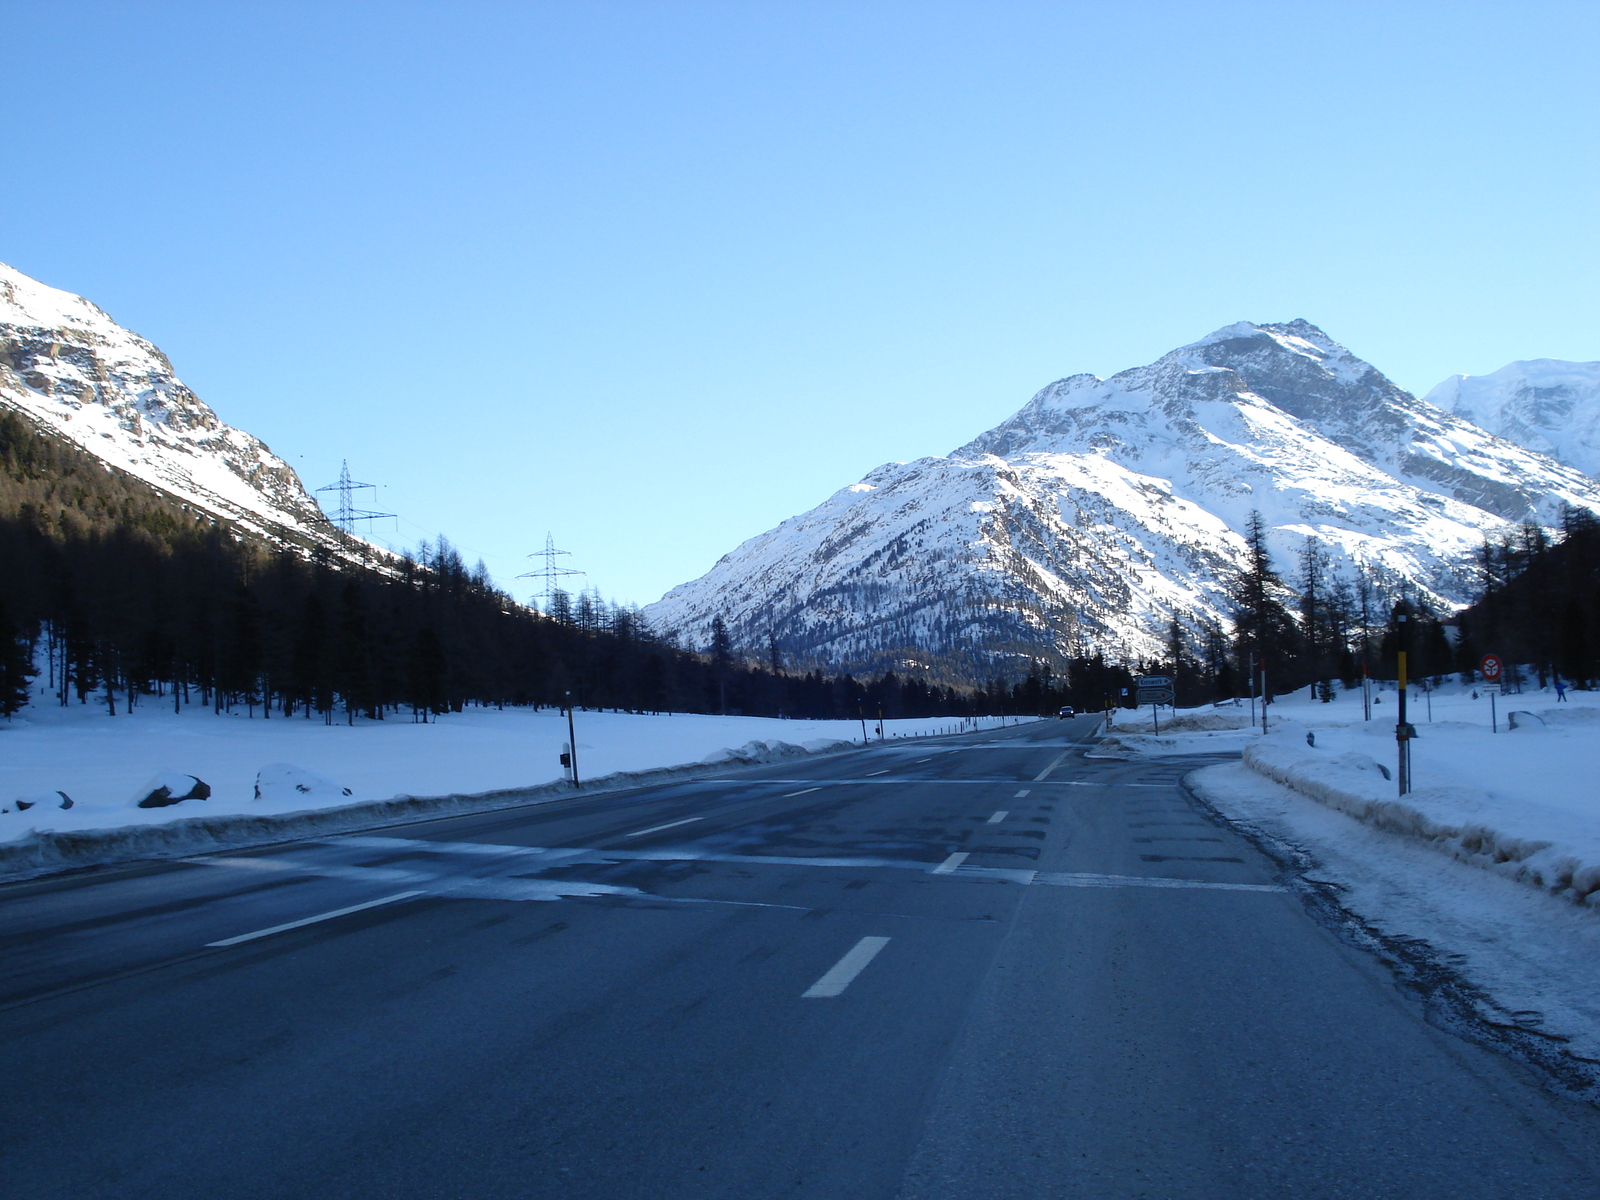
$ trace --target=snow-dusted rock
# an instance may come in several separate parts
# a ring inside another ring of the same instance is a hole
[[[74,800],[63,791],[46,791],[15,797],[12,807],[19,811],[26,811],[33,808],[52,808],[69,809],[74,806]]]
[[[1209,620],[1227,625],[1226,590],[1244,551],[1243,531],[1252,511],[1262,512],[1275,560],[1288,575],[1308,534],[1319,539],[1345,574],[1358,562],[1390,585],[1409,580],[1415,592],[1447,606],[1470,599],[1476,581],[1470,557],[1485,539],[1524,519],[1554,524],[1567,504],[1600,512],[1600,488],[1593,479],[1408,394],[1311,324],[1299,320],[1282,325],[1236,324],[1111,379],[1077,375],[1046,386],[1013,417],[949,455],[884,465],[814,508],[742,544],[698,580],[679,586],[645,611],[656,627],[704,647],[714,617],[722,615],[737,646],[760,654],[772,633],[791,658],[873,669],[916,664],[929,653],[961,663],[979,679],[1035,656],[1046,646],[1068,655],[1101,650],[1118,657],[1157,656],[1171,615],[1194,631]]]
[[[353,795],[353,791],[307,769],[287,763],[273,763],[260,768],[255,782],[254,799],[278,802],[302,800],[308,803],[323,804]]]
[[[169,771],[163,771],[150,780],[139,792],[133,802],[137,808],[154,808],[170,806],[188,800],[204,800],[210,798],[211,790],[209,785],[195,776]]]

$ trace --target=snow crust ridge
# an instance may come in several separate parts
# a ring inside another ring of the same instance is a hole
[[[1243,763],[1256,773],[1378,829],[1418,840],[1464,861],[1587,907],[1600,907],[1600,855],[1594,846],[1585,847],[1544,837],[1532,829],[1516,831],[1504,827],[1504,811],[1488,794],[1459,786],[1421,788],[1400,799],[1377,762],[1364,754],[1319,755],[1308,751],[1299,729],[1270,734],[1243,748]],[[1503,813],[1494,824],[1482,819],[1487,812]]]

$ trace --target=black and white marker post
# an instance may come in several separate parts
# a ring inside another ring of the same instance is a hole
[[[1407,721],[1408,682],[1407,677],[1407,651],[1410,629],[1409,606],[1403,601],[1395,606],[1394,613],[1397,635],[1398,710],[1396,730],[1398,795],[1405,796],[1411,789],[1410,764],[1410,741],[1416,737],[1415,730]]]

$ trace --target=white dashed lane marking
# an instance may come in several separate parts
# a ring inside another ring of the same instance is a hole
[[[782,798],[790,798],[821,790],[821,787],[812,787],[785,794]]]
[[[1025,789],[1017,791],[1014,798],[1018,798],[1018,799],[1026,797],[1030,794],[1030,789]]]
[[[631,838],[666,830],[690,823],[702,820],[702,817],[690,817],[640,830],[631,832],[624,836]]]
[[[969,852],[957,852],[951,854],[939,865],[933,869],[931,873],[936,875],[951,874],[969,857]]]
[[[831,998],[839,996],[889,942],[891,938],[880,936],[869,936],[863,938],[852,948],[827,972],[802,994],[802,998]]]
[[[986,823],[991,824],[995,824],[1003,822],[1008,815],[1008,810],[998,810],[989,818]]]

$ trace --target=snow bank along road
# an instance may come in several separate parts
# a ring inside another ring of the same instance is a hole
[[[109,869],[0,888],[0,1176],[6,1193],[34,1197],[647,1198],[1041,1199],[1600,1196],[1600,1114],[1548,1094],[1525,1068],[1429,1026],[1379,965],[1312,921],[1262,857],[1187,801],[1177,783],[1185,762],[1087,762],[1074,742],[1091,730],[1086,718],[731,772],[725,776],[194,860]]]

